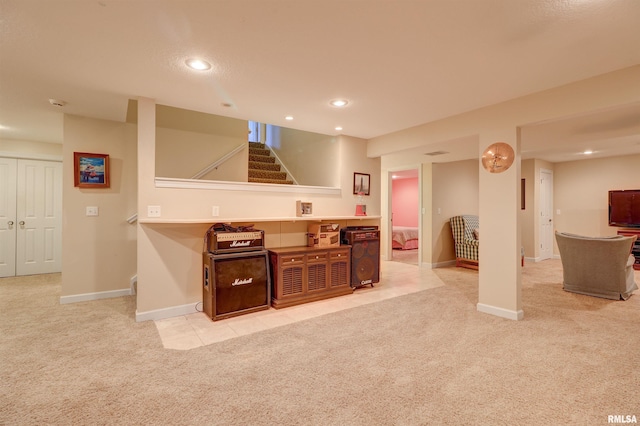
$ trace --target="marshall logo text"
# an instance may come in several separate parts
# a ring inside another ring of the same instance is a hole
[[[253,280],[253,278],[242,279],[236,278],[234,282],[233,281],[232,286],[236,286],[248,284],[251,284]]]
[[[240,247],[246,247],[250,246],[251,242],[252,241],[246,240],[248,241],[233,241],[230,245],[231,248]]]

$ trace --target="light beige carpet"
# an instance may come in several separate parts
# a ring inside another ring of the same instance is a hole
[[[561,270],[557,261],[547,261],[525,267],[523,277],[524,321],[512,321],[477,312],[477,272],[458,268],[443,268],[435,271],[448,285],[339,312],[188,351],[164,350],[153,322],[134,323],[134,299],[129,297],[59,306],[60,275],[48,275],[29,280],[14,278],[0,280],[0,424],[7,425],[144,425],[569,425],[607,425],[607,415],[640,415],[640,295],[636,294],[627,301],[613,301],[568,293],[561,290]]]

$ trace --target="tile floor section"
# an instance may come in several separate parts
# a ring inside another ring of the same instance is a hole
[[[280,309],[271,309],[221,320],[214,322],[203,313],[197,313],[155,321],[163,346],[168,349],[187,350],[207,345],[264,330],[297,322],[342,310],[377,302],[387,299],[442,286],[444,284],[431,269],[421,268],[416,265],[390,261],[381,261],[381,280],[373,288],[368,286],[357,289],[352,294]]]

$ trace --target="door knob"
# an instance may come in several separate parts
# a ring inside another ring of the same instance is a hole
[[[8,228],[11,229],[12,229],[12,228],[14,224],[14,222],[12,221],[8,221]]]
[[[21,227],[24,227],[25,223],[25,221],[20,221],[19,224]]]

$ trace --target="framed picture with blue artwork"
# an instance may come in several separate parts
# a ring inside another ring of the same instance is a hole
[[[110,188],[109,167],[109,155],[103,154],[98,154],[74,152],[74,186],[82,188]]]

